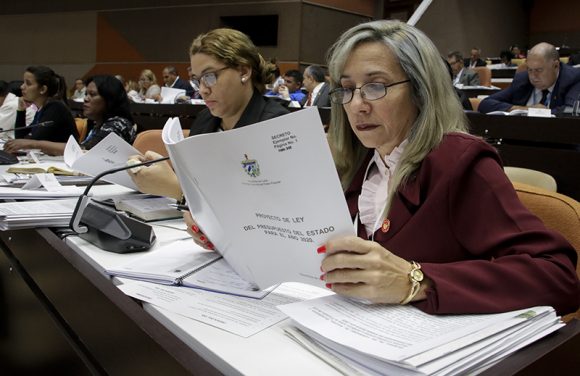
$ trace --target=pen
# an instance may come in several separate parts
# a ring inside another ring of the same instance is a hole
[[[187,205],[175,204],[170,204],[168,205],[180,211],[189,211],[189,207]]]

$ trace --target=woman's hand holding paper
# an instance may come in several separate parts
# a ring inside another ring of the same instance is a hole
[[[202,233],[197,224],[190,214],[191,213],[187,211],[183,213],[183,217],[185,221],[187,227],[187,231],[192,237],[195,243],[204,248],[210,250],[214,250],[214,246],[203,232]]]

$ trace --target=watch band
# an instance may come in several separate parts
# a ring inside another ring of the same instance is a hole
[[[424,277],[420,264],[414,261],[411,261],[411,269],[408,275],[411,283],[411,288],[408,295],[400,302],[401,306],[407,304],[416,296],[420,289],[420,284]]]

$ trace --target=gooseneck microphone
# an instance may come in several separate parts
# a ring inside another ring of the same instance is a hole
[[[153,244],[156,237],[151,226],[145,223],[112,210],[100,205],[95,204],[90,201],[89,192],[93,185],[103,177],[112,174],[122,171],[143,166],[148,166],[159,162],[166,161],[170,157],[166,157],[131,165],[127,165],[104,171],[95,176],[86,187],[83,193],[79,198],[72,215],[69,227],[82,238],[105,250],[117,253],[128,253],[148,250]]]
[[[3,130],[5,129],[0,129],[0,133],[10,132],[17,131],[25,130],[29,129],[33,129],[41,127],[45,127],[54,125],[54,121],[48,120],[50,121],[46,121],[30,125],[23,127],[9,129]]]

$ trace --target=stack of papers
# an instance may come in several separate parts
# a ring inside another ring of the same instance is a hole
[[[62,187],[64,190],[57,191],[39,190],[33,189],[29,190],[16,187],[4,187],[0,186],[0,199],[5,200],[49,200],[73,197],[77,197],[81,195],[83,191],[80,187],[70,186]]]
[[[295,321],[296,328],[290,328],[286,331],[290,337],[336,368],[349,374],[441,375],[476,374],[488,368],[517,350],[564,326],[552,307],[538,307],[497,314],[429,315],[411,306],[367,305],[334,295],[317,299],[277,307]]]
[[[26,228],[45,227],[68,227],[73,212],[78,199],[66,199],[64,200],[44,201],[40,202],[34,201],[0,203],[0,230],[13,230]]]

